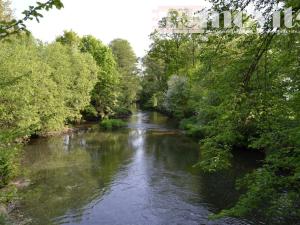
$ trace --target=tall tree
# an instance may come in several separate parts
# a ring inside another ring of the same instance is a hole
[[[80,48],[81,43],[81,39],[76,32],[72,31],[64,31],[64,33],[63,35],[56,38],[56,41],[61,43],[61,44],[70,46],[74,48]]]
[[[119,79],[119,74],[117,70],[117,66],[112,53],[111,49],[107,46],[105,46],[102,42],[91,36],[86,36],[82,38],[80,48],[82,52],[90,53],[93,57],[97,64],[100,70],[98,77],[98,81],[92,93],[92,104],[95,108],[101,118],[104,118],[112,115],[118,106],[118,101],[119,93],[118,89]]]
[[[204,171],[210,173],[230,168],[234,149],[245,149],[266,153],[266,158],[262,167],[240,180],[238,187],[247,191],[233,208],[222,211],[219,216],[228,216],[239,217],[255,215],[265,219],[267,224],[296,224],[299,219],[299,192],[300,146],[299,137],[300,131],[299,108],[299,25],[291,28],[283,27],[275,33],[272,27],[271,15],[276,6],[280,6],[283,10],[292,5],[295,13],[298,9],[299,1],[258,1],[254,0],[244,1],[213,1],[213,9],[218,11],[227,10],[239,11],[251,4],[265,12],[266,22],[261,29],[256,22],[248,19],[252,33],[245,34],[237,33],[234,27],[224,32],[223,27],[216,31],[223,31],[222,35],[214,30],[209,33],[186,35],[177,46],[178,38],[176,34],[168,35],[153,34],[151,49],[144,59],[144,69],[142,99],[145,104],[153,106],[158,109],[166,110],[174,116],[184,117],[180,125],[186,129],[188,134],[201,138],[201,160],[197,165]],[[189,58],[183,54],[189,49],[191,42],[194,50],[192,64]],[[188,71],[189,85],[186,81],[184,71]],[[192,113],[185,114],[183,109],[189,109]],[[178,76],[172,76],[179,72]]]
[[[116,60],[119,70],[123,72],[128,74],[133,75],[136,69],[137,58],[131,45],[127,40],[121,39],[115,39],[109,45],[112,50],[114,56]]]
[[[137,58],[130,44],[127,40],[119,39],[115,39],[109,45],[112,50],[115,59],[117,64],[118,70],[120,74],[120,90],[121,94],[119,98],[120,104],[125,108],[129,108],[132,103],[136,100],[138,91],[139,81],[137,75]]]
[[[15,37],[10,37],[9,41],[0,43],[0,151],[0,187],[7,184],[14,174],[18,159],[16,156],[16,147],[15,142],[20,138],[29,137],[34,134],[42,134],[54,131],[60,131],[67,125],[81,118],[81,112],[90,104],[91,98],[90,94],[94,87],[97,81],[98,67],[94,60],[90,54],[77,51],[70,47],[56,43],[45,45],[40,44],[31,36],[22,35]]]

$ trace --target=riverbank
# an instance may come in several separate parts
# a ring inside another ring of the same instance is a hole
[[[23,190],[19,208],[17,212],[25,218],[31,218],[33,224],[79,224],[79,225],[104,223],[108,225],[139,224],[152,224],[156,225],[167,224],[208,224],[229,225],[252,224],[242,220],[236,219],[219,220],[215,223],[207,219],[209,214],[233,203],[239,194],[234,188],[235,179],[253,168],[255,161],[248,160],[248,164],[240,165],[242,158],[237,158],[235,168],[222,174],[209,176],[202,173],[192,166],[199,160],[199,144],[177,131],[175,123],[167,117],[157,112],[147,112],[138,110],[128,120],[128,129],[102,131],[97,125],[76,134],[37,139],[25,146],[25,152],[22,169],[27,170],[32,184]]]
[[[26,224],[30,222],[30,220],[26,220],[18,213],[19,201],[19,197],[18,192],[21,191],[31,185],[31,180],[25,175],[23,170],[20,169],[19,161],[23,161],[22,160],[24,153],[22,149],[32,141],[38,139],[47,139],[53,137],[59,137],[68,134],[75,133],[82,129],[86,127],[86,122],[82,121],[82,122],[76,125],[68,127],[64,127],[61,131],[54,131],[41,133],[16,139],[14,142],[15,148],[18,148],[18,163],[15,163],[14,166],[18,172],[15,176],[9,183],[0,189],[0,224],[12,224],[21,225]],[[9,148],[12,148],[11,144]]]

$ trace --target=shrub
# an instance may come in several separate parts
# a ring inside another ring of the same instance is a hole
[[[99,117],[98,113],[94,106],[90,105],[86,107],[82,113],[84,119],[89,121],[93,121],[98,119]]]
[[[190,87],[188,79],[186,78],[187,77],[174,75],[169,79],[168,84],[168,89],[166,93],[164,104],[165,109],[170,113],[177,118],[184,118],[188,111],[188,102],[190,94]]]
[[[5,146],[1,147],[0,148],[0,188],[1,188],[8,184],[10,180],[11,179],[16,175],[18,166],[18,148],[14,147],[7,146],[3,147]]]
[[[102,121],[101,120],[100,126],[104,129],[108,130],[110,129],[114,129],[124,127],[128,124],[127,123],[119,119],[106,119]]]
[[[181,129],[185,130],[187,135],[192,137],[199,138],[203,138],[205,136],[204,133],[204,129],[201,124],[200,125],[196,118],[192,117],[190,118],[181,120],[180,125],[180,129]]]

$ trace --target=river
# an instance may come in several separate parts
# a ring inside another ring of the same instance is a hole
[[[199,146],[197,142],[183,135],[176,127],[174,121],[156,112],[136,111],[129,121],[128,127],[117,131],[101,131],[97,125],[84,126],[75,133],[57,137],[35,139],[24,148],[25,154],[22,167],[31,181],[31,185],[21,192],[20,212],[27,218],[31,218],[31,224],[42,225],[54,224],[77,225],[190,225],[236,225],[259,224],[253,219],[241,219],[227,218],[215,221],[208,221],[208,215],[227,207],[232,206],[239,196],[234,187],[236,179],[242,176],[257,166],[257,158],[250,154],[242,154],[235,156],[232,169],[226,172],[210,175],[204,174],[192,166],[200,159]]]

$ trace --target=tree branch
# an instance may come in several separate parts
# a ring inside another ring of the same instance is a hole
[[[49,0],[45,3],[37,2],[37,6],[30,6],[28,11],[27,9],[23,12],[24,16],[22,19],[18,20],[13,20],[8,22],[6,21],[0,21],[0,40],[5,38],[13,34],[20,33],[18,32],[24,31],[28,33],[30,32],[26,29],[25,21],[36,19],[39,23],[39,19],[43,17],[43,16],[40,12],[40,11],[45,9],[46,10],[53,9],[51,8],[56,7],[58,9],[60,9],[64,7],[62,2],[60,1],[62,0]]]

